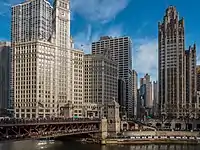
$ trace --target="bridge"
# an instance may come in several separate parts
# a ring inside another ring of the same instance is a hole
[[[70,135],[83,134],[91,134],[100,132],[100,128],[101,120],[99,119],[94,119],[84,118],[80,119],[68,118],[54,118],[52,119],[34,119],[30,120],[20,119],[11,119],[1,120],[0,123],[0,141],[9,140],[15,140],[32,139],[36,139],[48,137],[57,137]]]
[[[35,139],[48,138],[55,137],[55,138],[63,136],[74,135],[79,134],[77,135],[84,134],[97,135],[102,139],[104,139],[108,137],[114,137],[123,130],[124,130],[124,124],[127,125],[126,129],[135,128],[136,124],[138,126],[145,126],[141,122],[137,122],[136,120],[121,120],[119,116],[119,104],[118,104],[114,101],[109,104],[108,110],[108,114],[107,118],[71,118],[65,116],[57,118],[51,118],[45,119],[47,118],[33,119],[20,119],[14,118],[0,119],[0,141],[7,140],[21,140],[30,138],[31,139]],[[118,111],[118,113],[115,112]]]

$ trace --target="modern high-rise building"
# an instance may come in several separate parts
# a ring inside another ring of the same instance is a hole
[[[185,51],[185,39],[184,22],[183,18],[179,19],[178,12],[174,6],[169,6],[166,11],[162,22],[159,22],[158,29],[159,30],[158,35],[158,66],[159,70],[158,75],[159,81],[158,79],[159,87],[159,106],[162,114],[167,115],[170,113],[172,118],[184,118],[189,113],[188,108],[191,109],[195,108],[196,102],[195,98],[196,96],[195,88],[196,88],[195,82],[196,80],[195,72],[196,66],[196,50],[195,46],[188,49],[190,50]]]
[[[197,91],[200,91],[200,65],[197,65],[196,68],[196,83]]]
[[[125,111],[126,110],[125,107],[126,93],[126,83],[124,79],[118,79],[118,102],[120,106],[120,117],[126,116]]]
[[[133,92],[133,96],[134,110],[134,116],[136,119],[137,116],[137,111],[138,113],[137,108],[138,103],[137,105],[138,100],[137,96],[138,82],[138,76],[136,71],[134,69],[132,72],[132,78]]]
[[[133,107],[132,88],[132,42],[130,38],[128,37],[122,37],[114,38],[106,36],[105,37],[101,37],[99,41],[95,42],[92,43],[92,52],[93,54],[97,54],[104,53],[105,50],[109,50],[111,53],[112,59],[117,62],[118,66],[118,69],[119,79],[122,79],[122,81],[125,81],[126,87],[126,98],[123,103],[126,109],[128,117],[133,117],[134,115]]]
[[[153,112],[154,116],[159,116],[159,108],[158,105],[159,107],[158,94],[158,83],[159,82],[155,81],[153,83]]]
[[[4,115],[4,111],[5,113],[8,108],[11,108],[12,104],[9,97],[9,88],[10,82],[9,84],[10,72],[10,51],[11,49],[10,42],[0,42],[0,116]]]
[[[118,67],[116,62],[112,60],[110,56],[104,53],[105,54],[88,54],[84,56],[84,66],[85,64],[84,71],[84,93],[85,113],[85,117],[92,117],[90,116],[96,117],[100,117],[104,116],[107,117],[108,104],[115,100],[117,101],[118,95]]]
[[[12,7],[12,20],[11,37],[12,43],[28,42],[38,40],[43,40],[41,39],[47,40],[51,37],[52,33],[52,7],[48,1],[46,0],[27,0],[22,3],[16,5]]]
[[[144,107],[148,108],[152,108],[153,104],[152,95],[152,85],[151,81],[150,76],[151,75],[147,74],[142,78],[140,80],[140,86],[141,92],[139,92],[143,95],[144,101]]]
[[[72,49],[71,52],[71,80],[72,78],[71,85],[72,86],[71,93],[71,97],[72,101],[73,111],[72,115],[75,117],[84,117],[83,113],[84,99],[83,101],[84,93],[84,61],[83,63],[84,56],[84,52],[81,50]]]
[[[190,108],[188,107],[195,109],[196,102],[197,98],[196,96],[197,92],[196,83],[196,46],[194,43],[194,47],[190,46],[188,50],[185,51],[185,58],[186,62],[185,60],[186,65],[185,69],[186,75],[186,108]]]
[[[142,99],[140,95],[140,89],[137,89],[137,114],[136,119],[141,119],[142,117],[142,107],[143,109],[142,104]]]

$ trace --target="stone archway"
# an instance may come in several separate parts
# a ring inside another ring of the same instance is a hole
[[[161,123],[156,123],[156,127],[159,128],[161,128]]]
[[[129,130],[135,130],[135,123],[130,123],[129,126]]]
[[[123,128],[124,131],[128,130],[128,124],[126,123],[124,123],[122,128]]]
[[[147,126],[152,126],[152,123],[147,123]]]
[[[191,123],[187,123],[186,126],[186,130],[192,130],[193,129],[193,125]]]
[[[181,125],[182,127],[181,123],[176,123],[175,126],[176,131],[177,130],[181,130]]]
[[[196,129],[199,130],[200,130],[200,124],[197,124]]]
[[[165,122],[164,127],[170,129],[171,127],[171,123],[166,123]]]

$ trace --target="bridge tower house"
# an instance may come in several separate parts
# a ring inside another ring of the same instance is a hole
[[[108,110],[107,123],[108,121],[107,128],[108,136],[111,137],[113,137],[117,135],[117,133],[120,133],[120,127],[121,121],[119,111],[120,106],[114,99],[112,102],[108,104]]]
[[[61,116],[63,116],[67,118],[72,118],[73,116],[73,107],[71,102],[68,102],[67,104],[62,107],[61,108]]]

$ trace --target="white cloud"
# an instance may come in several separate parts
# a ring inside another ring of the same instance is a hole
[[[74,41],[75,45],[76,48],[83,49],[85,53],[91,53],[91,43],[97,41],[98,41],[101,36],[112,36],[114,37],[121,36],[123,32],[123,27],[121,25],[113,26],[107,29],[101,29],[93,27],[89,24],[86,29],[80,32],[79,32],[73,36]],[[95,28],[95,30],[93,29]]]
[[[92,21],[99,21],[102,23],[104,23],[110,21],[110,20],[115,18],[116,15],[126,8],[131,0],[72,0],[71,3],[72,12],[74,12]]]
[[[197,65],[200,65],[200,57],[198,52],[197,55]]]
[[[101,23],[105,23],[115,18],[116,15],[126,8],[131,0],[71,0],[71,20],[75,19],[74,18],[74,13],[76,13],[84,17],[89,20],[94,21],[100,21]],[[18,4],[22,2],[24,2],[24,0],[0,0],[0,15],[7,15],[7,13],[10,13],[9,8],[10,7],[16,4]],[[51,3],[55,0],[49,0]]]
[[[132,55],[133,61],[133,67],[139,74],[143,76],[144,74],[148,73],[151,75],[152,79],[152,80],[156,80],[157,78],[158,61],[157,54],[157,39],[155,38],[146,38],[142,39],[137,39],[133,40],[134,47],[133,48],[133,57]]]

